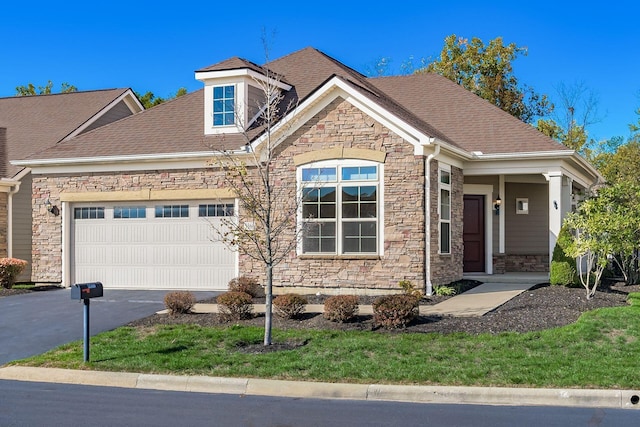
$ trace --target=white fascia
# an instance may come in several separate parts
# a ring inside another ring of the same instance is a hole
[[[20,182],[16,180],[4,178],[0,178],[0,192],[4,193],[8,193],[12,191],[13,187],[21,185],[20,184]]]
[[[369,116],[394,132],[414,146],[414,154],[423,156],[424,146],[433,144],[434,138],[430,137],[364,96],[341,79],[334,77],[326,83],[302,103],[289,113],[274,126],[271,131],[271,136],[276,145],[300,127],[324,108],[337,97],[341,97]],[[252,143],[252,149],[257,150],[266,139],[268,135],[264,134]]]
[[[221,80],[228,81],[248,78],[259,81],[267,82],[287,91],[291,89],[291,86],[278,80],[273,78],[269,79],[265,76],[252,70],[244,68],[245,69],[238,69],[222,71],[213,71],[195,72],[195,79],[201,81],[206,84],[209,85]]]
[[[10,162],[17,166],[29,167],[34,175],[41,174],[64,173],[111,172],[140,171],[174,169],[201,169],[209,167],[211,159],[217,155],[213,152],[208,151],[204,152],[176,153],[98,157],[24,160]],[[246,154],[245,150],[239,150],[231,154],[238,155]]]
[[[464,164],[464,172],[465,176],[483,175],[546,174],[559,171],[584,186],[589,186],[598,181],[604,181],[596,169],[573,150],[561,150],[557,151],[485,154],[476,152],[472,154],[472,158]]]

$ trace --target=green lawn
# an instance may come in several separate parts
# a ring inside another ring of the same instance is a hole
[[[601,309],[586,313],[573,325],[535,333],[505,333],[497,335],[433,334],[291,330],[273,330],[274,342],[294,341],[307,343],[297,349],[263,354],[247,354],[237,351],[242,344],[262,342],[263,332],[262,328],[233,326],[222,328],[206,328],[195,326],[162,326],[140,329],[125,327],[95,336],[91,342],[91,362],[83,364],[83,342],[74,342],[39,356],[12,363],[24,365],[96,370],[238,377],[252,377],[333,382],[505,386],[605,388],[637,388],[640,383],[638,359],[640,355],[640,293],[630,295],[631,306]]]

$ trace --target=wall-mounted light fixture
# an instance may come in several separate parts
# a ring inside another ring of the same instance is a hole
[[[55,204],[54,206],[48,198],[45,203],[46,210],[51,213],[55,216],[58,216],[60,213],[59,209]]]
[[[498,196],[496,200],[494,202],[494,207],[495,215],[499,215],[500,209],[500,208],[502,201],[500,197]]]

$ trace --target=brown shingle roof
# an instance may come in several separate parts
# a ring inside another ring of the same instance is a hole
[[[427,134],[445,140],[443,135],[429,124],[411,113],[392,98],[388,97],[385,93],[373,84],[371,79],[330,57],[314,48],[306,48],[276,60],[269,64],[269,68],[283,75],[291,82],[295,83],[295,92],[298,101],[302,101],[317,89],[332,76],[338,76],[365,96],[384,107]]]
[[[205,152],[210,149],[220,149],[224,146],[238,148],[247,142],[242,135],[232,134],[204,137],[204,90],[201,89],[156,106],[143,112],[93,130],[75,138],[60,143],[45,152],[31,157],[39,159],[100,157],[199,152]]]
[[[566,150],[567,148],[539,132],[532,126],[521,121],[481,98],[442,76],[432,73],[425,73],[406,76],[386,77],[371,79],[371,82],[416,116],[440,131],[445,137],[445,141],[451,142],[469,152],[480,151],[486,154],[505,153],[518,153],[544,151]]]
[[[357,91],[428,135],[468,151],[481,151],[486,154],[564,150],[565,147],[544,136],[533,128],[439,75],[425,74],[371,79],[313,48],[305,48],[271,62],[263,67],[239,58],[233,58],[197,71],[217,71],[247,67],[257,72],[264,72],[265,67],[281,76],[292,87],[282,104],[304,100],[332,77],[337,76]],[[42,159],[160,154],[202,152],[211,149],[237,149],[247,142],[243,135],[232,134],[204,136],[203,89],[154,107],[151,109],[87,133],[30,158]]]
[[[263,67],[245,59],[237,57],[233,57],[228,59],[206,67],[196,70],[196,72],[221,71],[240,69],[250,69],[259,73],[263,73],[265,71]]]
[[[0,98],[0,128],[7,128],[6,156],[0,156],[8,161],[22,159],[46,149],[54,145],[72,133],[104,109],[108,105],[129,89],[111,89],[105,90],[77,92],[47,95]],[[22,168],[7,163],[5,167],[7,177],[14,177]]]

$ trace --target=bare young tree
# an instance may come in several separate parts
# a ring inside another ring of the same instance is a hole
[[[236,125],[240,126],[246,142],[244,150],[226,151],[216,151],[212,164],[223,172],[222,180],[225,187],[231,190],[238,201],[239,208],[238,219],[226,217],[222,219],[222,227],[216,230],[226,246],[263,265],[265,269],[265,293],[266,299],[264,345],[271,345],[273,282],[273,269],[296,249],[303,229],[297,223],[297,216],[302,197],[300,191],[296,189],[295,181],[283,185],[274,169],[277,152],[276,142],[273,135],[276,125],[280,129],[290,127],[293,122],[286,122],[286,115],[295,109],[295,103],[286,99],[278,84],[280,77],[269,69],[268,55],[264,68],[264,79],[254,79],[255,85],[260,88],[264,96],[257,106],[258,114],[252,118],[243,119],[244,115],[236,112]]]
[[[563,83],[558,84],[555,88],[557,95],[556,106],[549,119],[540,119],[537,124],[538,130],[559,141],[569,148],[574,149],[586,155],[595,141],[589,140],[588,130],[590,126],[602,120],[599,110],[599,99],[595,92],[591,90],[582,82],[577,82],[570,85]]]

